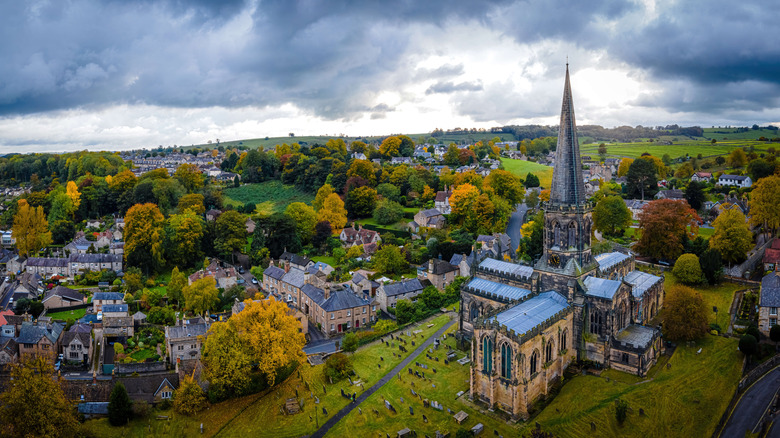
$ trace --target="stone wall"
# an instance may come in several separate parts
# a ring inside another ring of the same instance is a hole
[[[165,362],[161,362],[156,362],[128,363],[115,363],[114,370],[116,374],[124,374],[156,372],[165,371],[166,367]]]

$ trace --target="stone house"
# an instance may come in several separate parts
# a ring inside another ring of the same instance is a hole
[[[480,252],[484,253],[492,258],[503,259],[507,256],[512,257],[511,240],[509,236],[505,233],[496,233],[492,235],[479,235],[476,240],[477,246],[480,250]],[[492,254],[487,254],[488,251]]]
[[[459,275],[459,266],[453,265],[446,261],[435,259],[430,259],[428,265],[427,278],[437,289],[442,290],[454,281],[455,277]]]
[[[0,339],[0,365],[10,364],[18,362],[19,354],[19,349],[18,345],[16,341],[13,337],[2,336]]]
[[[26,267],[28,258],[21,256],[16,256],[7,261],[6,266],[6,271],[10,274],[17,274],[22,272]]]
[[[102,270],[121,271],[123,268],[123,256],[119,254],[71,254],[68,259],[69,267],[69,274],[71,277],[89,270],[93,272]]]
[[[706,172],[696,172],[690,177],[691,181],[702,182],[709,182],[712,178],[712,173]]]
[[[46,323],[23,322],[21,326],[16,342],[19,346],[20,357],[28,357],[37,355],[44,356],[53,361],[55,360],[60,349],[60,341],[64,330],[65,324],[60,322]]]
[[[717,184],[721,186],[733,186],[737,187],[744,188],[752,186],[753,181],[749,176],[741,175],[732,175],[722,174],[718,179]]]
[[[200,358],[201,349],[207,332],[210,325],[208,322],[200,323],[186,323],[182,320],[175,326],[165,326],[165,337],[170,360],[173,365],[180,359],[196,359]]]
[[[85,304],[86,302],[86,297],[82,294],[72,289],[62,286],[57,286],[46,292],[42,301],[45,309],[68,307],[76,305]]]
[[[435,209],[420,210],[414,217],[414,224],[416,224],[418,228],[429,228],[440,229],[444,227],[445,223],[445,219],[442,213],[438,209],[434,208]]]
[[[453,254],[450,260],[450,264],[458,266],[459,270],[459,275],[468,277],[471,276],[471,267],[475,259],[475,254],[473,251],[467,256],[464,254]]]
[[[364,228],[362,228],[358,223],[357,229],[353,227],[343,228],[339,236],[339,237],[344,247],[348,248],[357,245],[377,244],[381,242],[381,239],[378,232]]]
[[[188,284],[192,284],[194,282],[203,278],[210,277],[215,278],[216,287],[226,289],[238,284],[243,284],[244,282],[243,278],[239,275],[237,270],[233,266],[222,267],[217,260],[213,260],[206,269],[203,269],[192,274],[188,278]]]
[[[93,308],[95,313],[103,311],[102,310],[103,305],[108,304],[124,304],[124,297],[122,293],[116,292],[95,292],[92,299]]]
[[[104,339],[106,338],[113,337],[128,338],[134,336],[135,330],[134,319],[125,312],[125,316],[104,316],[102,322]]]
[[[452,190],[445,186],[444,191],[437,191],[436,196],[434,202],[434,208],[441,212],[443,214],[451,214],[451,206],[449,200],[452,194]]]
[[[315,264],[312,260],[307,257],[292,253],[285,250],[279,258],[280,266],[283,264],[289,265],[291,268],[295,268],[300,270],[304,270]]]
[[[63,334],[61,343],[62,345],[62,353],[66,361],[73,362],[81,362],[85,364],[89,364],[92,356],[92,342],[91,333],[89,332],[80,331],[79,329],[74,330],[72,329],[78,325],[74,325],[67,331]]]
[[[778,324],[778,308],[780,308],[780,272],[773,271],[766,274],[762,279],[760,291],[759,309],[758,316],[759,329],[765,336],[769,336],[771,327]]]
[[[348,289],[339,285],[327,286],[320,288],[308,283],[301,288],[302,296],[300,302],[300,308],[304,315],[325,334],[332,335],[360,328],[367,327],[376,321],[376,302],[360,297]]]
[[[377,290],[376,299],[381,309],[386,312],[388,308],[395,308],[396,304],[399,299],[406,299],[411,300],[415,298],[423,292],[424,287],[418,278],[380,285]]]
[[[354,293],[362,296],[367,299],[370,298],[375,297],[377,289],[380,285],[376,282],[371,280],[359,272],[354,272],[349,284],[352,289]]]
[[[26,272],[35,273],[45,278],[50,278],[55,275],[58,275],[64,277],[69,277],[69,266],[67,258],[35,257],[31,257],[27,259],[26,268]]]
[[[766,248],[762,261],[764,268],[764,272],[780,271],[780,239],[774,239],[770,247]]]

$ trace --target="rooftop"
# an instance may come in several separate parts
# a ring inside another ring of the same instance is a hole
[[[584,281],[587,295],[612,300],[614,296],[620,288],[621,282],[616,280],[611,280],[599,278],[592,276],[588,276]]]
[[[559,312],[569,307],[565,297],[553,291],[547,291],[514,306],[496,315],[494,318],[500,325],[507,327],[508,330],[513,330],[517,334],[524,334],[534,329]]]
[[[471,288],[488,295],[496,295],[504,298],[510,301],[523,299],[532,293],[530,290],[507,285],[475,277],[470,280],[466,285],[467,288]]]
[[[764,276],[761,283],[760,296],[760,306],[769,307],[780,307],[780,273],[776,272],[772,272]]]
[[[657,334],[657,329],[645,326],[631,324],[618,332],[615,337],[616,341],[621,343],[630,345],[636,348],[646,349]]]
[[[661,277],[635,270],[626,275],[623,280],[627,283],[632,285],[632,293],[634,297],[640,297],[648,290],[658,283],[663,281],[663,278]]]
[[[479,268],[489,270],[496,271],[503,274],[512,276],[530,278],[533,273],[533,267],[529,266],[516,264],[489,258],[488,258],[479,263]]]
[[[597,255],[594,257],[596,261],[599,265],[599,269],[604,270],[608,269],[630,258],[630,256],[619,252],[611,252]]]
[[[389,297],[407,293],[412,293],[421,291],[423,287],[419,279],[414,279],[406,280],[394,283],[384,285],[383,287],[386,295]]]

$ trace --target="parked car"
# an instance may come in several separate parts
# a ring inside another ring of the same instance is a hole
[[[258,280],[257,279],[253,277],[251,281],[252,281],[253,284],[258,284]]]

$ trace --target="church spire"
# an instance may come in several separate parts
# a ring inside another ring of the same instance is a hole
[[[550,204],[576,205],[585,202],[584,186],[579,146],[577,136],[573,102],[571,90],[568,66],[567,62],[562,106],[559,130],[550,198]]]

